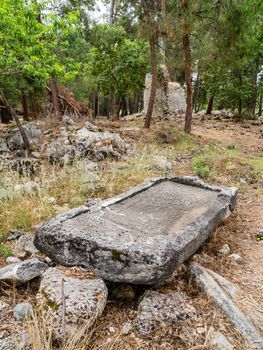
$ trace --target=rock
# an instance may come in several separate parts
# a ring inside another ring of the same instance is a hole
[[[70,125],[74,125],[75,124],[73,120],[73,119],[66,115],[64,115],[62,119],[62,122],[65,124]]]
[[[15,338],[11,336],[1,339],[0,340],[0,350],[19,350],[18,345],[17,347],[17,342]]]
[[[141,113],[136,113],[132,114],[122,117],[122,120],[127,121],[132,121],[137,120],[143,118],[143,114]]]
[[[41,158],[41,154],[38,152],[33,152],[31,153],[31,157],[32,157],[36,159],[40,159]]]
[[[236,263],[241,264],[243,261],[242,257],[238,254],[234,253],[230,255],[229,254],[229,258]]]
[[[25,283],[33,279],[42,275],[42,273],[49,267],[44,263],[40,262],[38,259],[34,258],[35,259],[29,259],[19,263],[15,264],[9,265],[0,269],[0,280],[5,281],[21,283]]]
[[[97,131],[98,127],[90,122],[88,121],[85,122],[85,127],[89,130],[93,131]]]
[[[115,159],[121,159],[122,156],[127,153],[129,149],[129,145],[125,143],[119,134],[107,132],[93,132],[84,127],[76,131],[66,138],[64,137],[58,137],[55,141],[47,142],[44,146],[43,154],[47,157],[52,164],[58,164],[63,165],[72,164],[74,160],[86,159],[94,161],[101,161],[108,157],[111,157]]]
[[[7,146],[7,144],[5,140],[1,138],[0,139],[0,153],[8,152],[9,150]]]
[[[4,310],[9,308],[9,304],[8,304],[5,302],[0,300],[0,312],[2,312]]]
[[[10,130],[6,140],[9,148],[12,151],[19,149],[23,147],[23,143],[22,138],[18,129],[14,128],[15,129]],[[40,138],[42,134],[42,132],[37,125],[33,123],[31,123],[24,125],[23,128],[30,142],[34,141]]]
[[[170,171],[172,166],[171,167],[171,163],[167,160],[168,159],[162,156],[155,156],[154,159],[155,165],[154,163],[154,168],[157,168],[158,170],[165,171]]]
[[[81,170],[82,171],[93,171],[97,169],[98,167],[97,163],[92,161],[86,160],[85,159],[83,160],[77,161],[76,164],[77,169]]]
[[[131,285],[123,284],[119,284],[113,288],[112,293],[113,297],[117,298],[118,299],[129,300],[133,300],[135,297],[135,292],[132,286]]]
[[[221,333],[220,332],[216,332],[212,335],[211,344],[215,350],[234,350],[234,348],[227,338]]]
[[[232,298],[235,297],[236,293],[237,293],[237,289],[235,285],[231,282],[225,278],[211,270],[207,269],[206,270],[216,281],[224,290],[225,292],[229,294]]]
[[[37,184],[35,182],[29,181],[28,182],[21,184],[19,184],[15,185],[14,190],[18,192],[20,192],[29,193],[33,191],[37,188]]]
[[[43,274],[37,298],[38,304],[44,308],[42,309],[47,311],[46,316],[59,337],[62,335],[62,324],[63,304],[62,287],[64,291],[65,313],[65,319],[66,333],[72,333],[76,329],[77,325],[82,324],[91,320],[95,320],[103,312],[107,299],[107,287],[101,279],[95,277],[88,272],[86,272],[77,268],[73,269],[50,268]]]
[[[229,246],[228,244],[224,244],[219,250],[220,251],[218,251],[220,255],[228,255],[230,252],[231,251]]]
[[[22,236],[25,233],[18,230],[13,229],[15,230],[10,230],[7,237],[7,241],[10,241],[15,240]]]
[[[27,233],[20,237],[16,243],[15,252],[17,254],[24,251],[30,255],[33,255],[38,253],[39,252],[37,248],[35,247],[34,242],[34,234],[31,234]]]
[[[202,244],[234,209],[236,201],[236,189],[210,186],[193,177],[177,177],[172,179],[162,178],[148,181],[116,197],[102,201],[94,206],[86,205],[72,210],[45,223],[38,228],[35,238],[35,244],[37,248],[59,264],[69,266],[79,265],[89,267],[101,278],[115,282],[152,285],[162,283],[186,260],[199,249]]]
[[[22,261],[18,258],[13,256],[10,256],[6,258],[6,263],[9,264],[15,264],[20,262]]]
[[[128,335],[132,330],[133,326],[131,322],[127,322],[123,325],[121,333],[124,335]]]
[[[15,306],[13,313],[15,319],[19,321],[21,321],[25,319],[26,318],[32,318],[33,316],[33,307],[31,303],[25,302],[24,303],[20,303]]]
[[[192,264],[189,269],[189,274],[206,294],[213,299],[215,303],[219,308],[225,315],[232,324],[244,338],[248,342],[253,346],[251,347],[259,350],[263,349],[263,338],[260,334],[258,330],[249,320],[227,294],[213,278],[207,271],[206,269],[197,264]]]
[[[143,335],[149,335],[154,330],[156,326],[162,327],[168,325],[173,325],[177,323],[181,323],[188,319],[196,319],[196,309],[190,303],[183,294],[179,293],[175,293],[165,294],[154,291],[147,290],[143,297],[143,298],[138,307],[138,315],[134,322],[137,329]]]

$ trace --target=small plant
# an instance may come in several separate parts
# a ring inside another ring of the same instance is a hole
[[[13,255],[13,253],[12,249],[4,246],[5,245],[0,245],[0,255],[5,258],[9,257],[9,256]]]
[[[211,172],[211,168],[210,167],[207,163],[207,161],[204,156],[199,156],[195,158],[194,159],[192,163],[192,168],[195,174],[202,178],[206,179],[210,176]]]

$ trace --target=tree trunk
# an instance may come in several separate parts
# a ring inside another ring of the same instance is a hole
[[[261,117],[262,115],[262,110],[263,98],[263,94],[260,94],[259,101],[259,107],[258,116]]]
[[[209,99],[208,106],[206,111],[206,115],[210,115],[212,112],[214,99],[214,95],[211,95]]]
[[[51,77],[50,80],[50,84],[51,94],[54,111],[55,120],[56,119],[61,119],[61,116],[59,104],[58,91],[57,82],[55,78],[53,77]]]
[[[23,114],[23,118],[25,121],[29,121],[29,112],[28,97],[25,93],[23,93],[22,98]]]
[[[144,126],[146,128],[150,128],[152,117],[153,109],[156,95],[157,85],[157,62],[156,49],[155,38],[156,40],[155,33],[151,35],[150,43],[151,63],[151,70],[152,76],[150,92],[149,100],[147,110]]]
[[[141,92],[137,94],[135,101],[133,106],[132,113],[138,113],[138,110],[142,94]]]
[[[188,0],[182,0],[183,10],[184,8],[185,13],[183,19],[183,49],[184,53],[185,71],[185,80],[187,91],[187,97],[186,101],[187,105],[185,119],[185,125],[184,129],[186,133],[191,133],[192,119],[192,97],[191,74],[191,52],[190,48],[189,31],[189,25],[187,17],[188,13],[189,3],[188,5]]]
[[[29,156],[31,151],[30,147],[30,143],[28,138],[16,113],[12,107],[7,100],[2,90],[0,90],[1,97],[10,114],[13,118],[18,128],[22,138],[24,146]]]
[[[2,105],[1,107],[0,105],[0,115],[1,123],[6,124],[10,123],[10,122],[12,119],[12,117],[9,111],[6,106]],[[2,103],[4,102],[0,101],[1,104],[4,104]]]
[[[110,11],[110,25],[113,25],[115,20],[114,16],[115,14],[115,0],[111,0]]]
[[[194,89],[193,96],[193,109],[196,113],[197,112],[197,108],[199,95],[200,85],[200,78],[199,73],[198,71],[197,76]]]

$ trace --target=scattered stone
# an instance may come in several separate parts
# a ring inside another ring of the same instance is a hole
[[[127,335],[132,331],[133,327],[132,323],[130,322],[126,322],[123,326],[122,331],[121,331],[123,335]]]
[[[14,256],[10,256],[6,258],[6,263],[9,264],[15,264],[21,262],[20,259]]]
[[[22,184],[19,184],[15,185],[14,190],[18,192],[27,193],[29,193],[35,190],[37,186],[38,185],[34,182],[30,181],[27,182]]]
[[[148,181],[118,196],[91,206],[84,206],[72,210],[45,223],[38,228],[35,238],[35,244],[37,248],[59,264],[69,266],[78,265],[89,267],[101,278],[115,282],[152,285],[161,283],[171,276],[174,270],[198,250],[201,245],[230,214],[236,203],[236,188],[209,186],[195,177],[176,177],[171,179],[163,178]]]
[[[15,306],[13,313],[15,319],[19,321],[21,321],[25,319],[26,318],[32,318],[33,314],[33,307],[31,303],[25,302],[24,303],[20,303]]]
[[[74,125],[75,124],[73,120],[73,119],[66,115],[64,115],[62,119],[62,122],[65,124],[70,125]]]
[[[230,255],[229,254],[229,258],[233,261],[239,264],[241,264],[243,261],[242,257],[238,254],[234,253]]]
[[[229,341],[221,332],[218,331],[214,333],[211,340],[211,344],[215,349],[216,350],[234,350],[234,348],[232,344]]]
[[[127,121],[132,121],[136,120],[141,119],[143,118],[143,114],[141,113],[135,113],[133,114],[132,114],[122,117],[122,120]]]
[[[154,168],[157,168],[158,170],[165,171],[170,171],[172,166],[170,162],[169,163],[168,159],[162,156],[156,156],[154,157],[155,165],[154,163]]]
[[[206,269],[197,264],[192,264],[189,269],[190,276],[194,278],[197,284],[206,292],[208,296],[212,298],[217,306],[220,308],[232,324],[249,343],[256,349],[261,350],[263,347],[263,338],[260,334],[258,330],[240,310],[236,304],[233,301],[207,271]]]
[[[88,121],[85,122],[85,127],[89,130],[93,131],[97,131],[98,127],[90,122]]]
[[[40,159],[41,158],[41,154],[40,153],[35,151],[36,152],[32,152],[31,155],[32,157],[36,159]]]
[[[135,325],[139,332],[143,335],[148,335],[153,332],[156,326],[162,327],[168,325],[173,325],[177,323],[181,323],[188,319],[196,319],[197,316],[195,307],[192,305],[190,303],[183,294],[179,293],[175,293],[165,294],[154,291],[147,290],[144,295],[142,300],[139,305],[138,310],[138,315],[135,321]]]
[[[8,149],[6,141],[4,139],[0,138],[0,153],[8,152],[9,149]]]
[[[13,151],[19,149],[23,147],[23,141],[20,133],[18,129],[19,128],[15,128],[11,130],[10,131],[6,140],[8,146],[11,151]],[[42,134],[42,132],[37,125],[33,123],[31,123],[24,125],[23,128],[30,142],[34,141],[40,138]]]
[[[127,153],[129,149],[129,145],[122,139],[118,133],[104,132],[93,132],[84,127],[69,135],[68,136],[58,137],[53,141],[46,142],[43,147],[43,153],[52,164],[68,165],[73,163],[75,160],[86,159],[94,161],[101,161],[109,157],[119,160],[123,155]]]
[[[112,293],[113,297],[117,298],[118,299],[129,300],[133,300],[135,297],[135,292],[132,286],[127,284],[119,284],[113,288]]]
[[[49,267],[44,263],[39,261],[39,260],[35,258],[33,259],[29,259],[19,263],[15,264],[9,265],[0,269],[0,280],[8,281],[10,282],[25,283],[33,279],[42,275],[42,273]]]
[[[1,312],[5,309],[9,308],[9,304],[5,302],[0,300],[0,312]]]
[[[37,248],[35,247],[34,242],[34,234],[33,234],[28,233],[21,236],[16,243],[15,252],[16,255],[19,255],[19,253],[24,252],[28,253],[29,255],[33,255],[38,253],[39,252]]]
[[[39,304],[46,312],[46,316],[59,337],[63,335],[62,322],[63,313],[65,310],[65,326],[67,334],[71,334],[76,329],[77,325],[91,320],[95,320],[97,316],[101,315],[105,307],[107,299],[107,287],[101,279],[95,277],[88,272],[86,272],[77,268],[71,269],[50,268],[43,274],[37,299]],[[64,302],[66,306],[62,306]]]
[[[13,229],[15,230],[10,230],[7,237],[7,241],[10,241],[15,240],[21,237],[24,233],[18,230],[17,230]]]
[[[229,246],[228,244],[224,244],[219,250],[220,251],[218,251],[220,255],[228,255],[230,252],[231,251]]]
[[[7,337],[2,339],[0,339],[0,350],[17,350],[19,349],[17,345],[16,339],[14,337],[10,336]]]
[[[216,281],[224,290],[225,292],[229,294],[232,298],[235,297],[235,296],[237,292],[237,287],[231,282],[225,278],[220,275],[209,269],[206,269],[206,270]]]

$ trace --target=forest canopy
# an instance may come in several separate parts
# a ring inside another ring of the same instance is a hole
[[[2,0],[0,7],[0,86],[2,93],[14,108],[22,111],[26,120],[32,115],[38,118],[43,117],[51,111],[56,118],[61,118],[61,112],[56,97],[62,85],[73,92],[76,99],[88,105],[94,117],[99,114],[118,118],[123,115],[140,111],[142,107],[142,94],[144,87],[145,75],[151,70],[154,84],[156,72],[156,85],[160,65],[165,63],[169,71],[172,81],[177,81],[186,88],[187,104],[186,118],[191,122],[191,113],[205,108],[228,109],[240,116],[254,118],[262,113],[262,4],[261,0],[222,1],[162,0],[158,1],[144,0],[140,2],[113,0],[103,2],[107,16],[101,17],[95,1],[79,0],[48,1],[34,0]],[[5,122],[5,102],[1,101],[1,119]],[[47,111],[46,101],[50,94],[54,106]],[[152,98],[155,92],[153,87]]]

